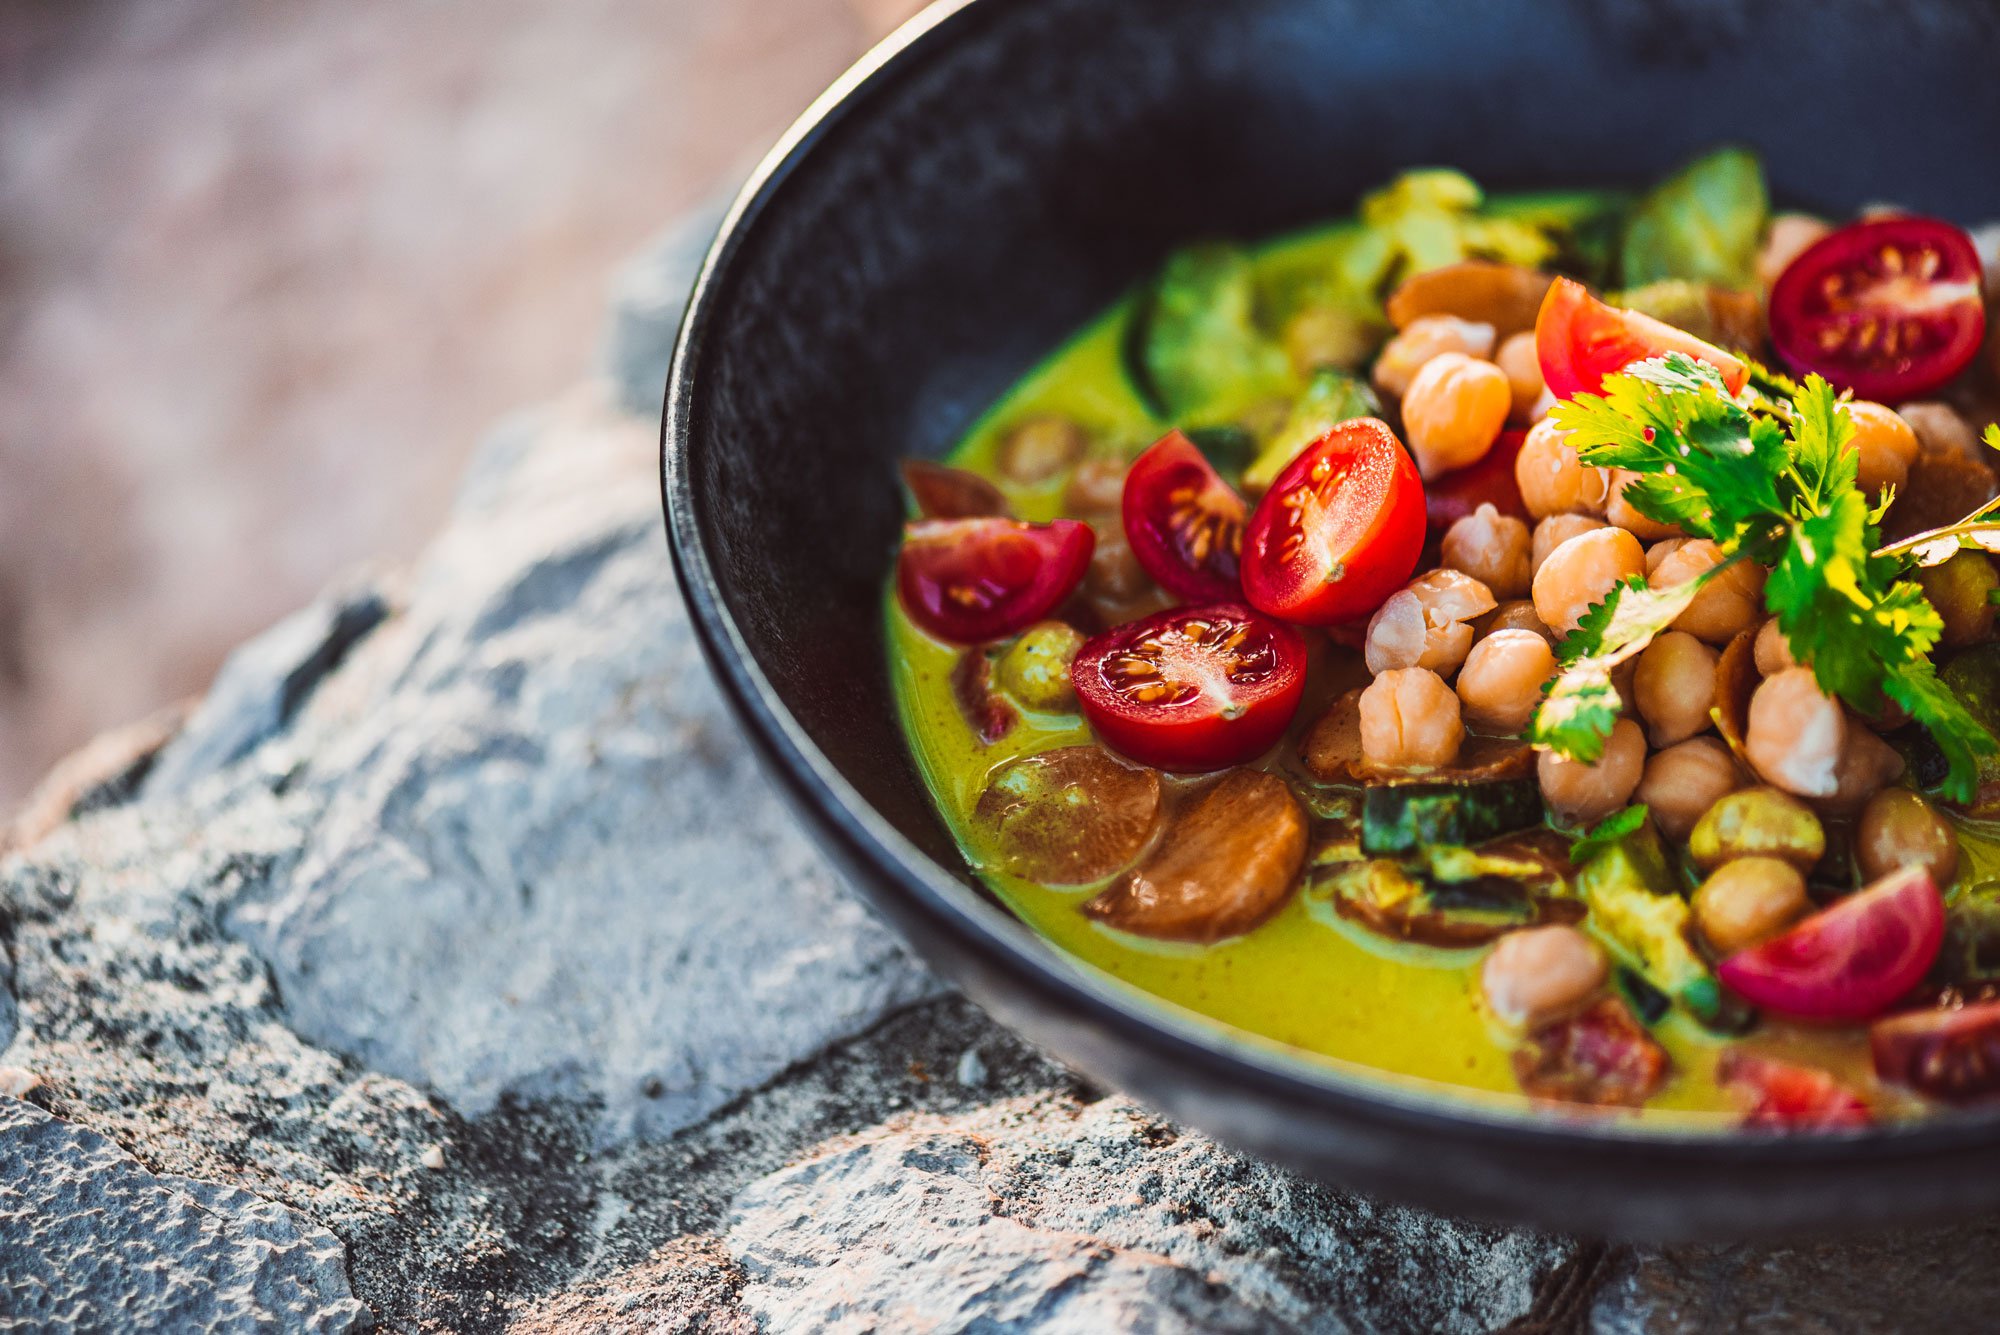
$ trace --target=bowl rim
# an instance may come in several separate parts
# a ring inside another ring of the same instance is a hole
[[[1707,1163],[1805,1164],[1871,1158],[1925,1158],[1993,1144],[2000,1109],[1942,1109],[1920,1118],[1848,1129],[1779,1134],[1751,1132],[1731,1122],[1648,1124],[1624,1115],[1560,1117],[1523,1099],[1517,1109],[1449,1085],[1310,1054],[1302,1054],[1139,991],[1070,956],[936,864],[875,810],[804,731],[762,670],[723,598],[706,546],[686,462],[693,402],[718,291],[794,174],[835,127],[859,114],[946,45],[972,39],[1002,0],[935,0],[859,58],[808,106],[761,159],[729,206],[699,268],[678,328],[666,384],[661,429],[661,491],[670,552],[693,627],[715,677],[761,758],[817,835],[834,849],[854,877],[865,873],[965,951],[1060,1009],[1087,1014],[1114,1037],[1203,1070],[1289,1107],[1321,1108],[1357,1123],[1395,1122],[1400,1130],[1437,1134],[1527,1153],[1588,1148]],[[1227,1128],[1204,1127],[1227,1141]]]

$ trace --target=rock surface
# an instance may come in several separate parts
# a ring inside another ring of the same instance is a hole
[[[674,591],[657,515],[653,422],[616,411],[602,383],[504,426],[480,452],[449,527],[410,571],[361,573],[233,657],[204,701],[107,737],[57,771],[0,840],[0,1089],[0,1168],[0,1296],[0,1329],[205,1324],[339,1331],[371,1319],[392,1330],[1109,1329],[1696,1331],[1755,1321],[1824,1330],[1977,1327],[2000,1301],[1992,1224],[1836,1245],[1639,1252],[1469,1225],[1361,1200],[1254,1162],[1079,1083],[948,994],[834,884],[761,777],[705,674]],[[626,401],[664,371],[672,269],[694,245],[687,228],[647,264],[618,341]]]

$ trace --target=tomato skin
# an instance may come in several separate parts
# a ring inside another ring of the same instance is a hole
[[[1738,357],[1652,317],[1607,305],[1574,280],[1559,277],[1551,286],[1539,313],[1535,330],[1537,352],[1546,387],[1557,399],[1569,399],[1580,393],[1601,393],[1604,380],[1635,362],[1674,352],[1684,353],[1719,370],[1730,393],[1739,392],[1748,381],[1748,365]]]
[[[1426,520],[1433,535],[1443,534],[1457,520],[1473,513],[1481,503],[1492,503],[1501,514],[1516,517],[1533,524],[1515,479],[1515,462],[1527,434],[1525,430],[1507,429],[1498,437],[1485,458],[1471,466],[1442,475],[1425,485]]]
[[[1640,1107],[1658,1090],[1672,1067],[1669,1055],[1620,998],[1604,997],[1583,1011],[1535,1029],[1511,1058],[1522,1091],[1538,1100],[1608,1107]]]
[[[898,560],[897,585],[901,605],[916,625],[941,639],[962,644],[977,644],[1003,638],[1048,615],[1070,595],[1082,578],[1095,546],[1094,533],[1084,522],[1060,519],[1044,525],[994,517],[922,520],[908,523]]]
[[[1724,1054],[1717,1066],[1717,1081],[1738,1096],[1745,1106],[1744,1126],[1776,1130],[1856,1128],[1870,1124],[1873,1115],[1865,1101],[1824,1071],[1734,1049]]]
[[[1916,986],[1938,954],[1944,934],[1944,901],[1927,869],[1914,866],[1895,873],[1813,915],[1776,938],[1728,957],[1717,968],[1721,981],[1754,1005],[1798,1019],[1826,1023],[1859,1022],[1877,1017]]]
[[[1247,602],[1266,614],[1297,624],[1325,625],[1364,618],[1407,581],[1421,553],[1425,535],[1425,488],[1413,462],[1384,422],[1360,417],[1335,426],[1282,471],[1253,512],[1243,540],[1242,582]]]
[[[1948,1102],[1970,1101],[2000,1092],[2000,1001],[1988,1001],[1950,1010],[1919,1011],[1881,1019],[1870,1030],[1871,1055],[1878,1078]]]
[[[1127,475],[1121,498],[1122,521],[1133,554],[1147,574],[1169,593],[1189,602],[1214,602],[1242,597],[1239,568],[1242,537],[1248,511],[1244,500],[1220,478],[1193,442],[1176,429],[1140,454]]]
[[[1773,285],[1770,301],[1771,338],[1782,359],[1799,374],[1816,373],[1859,397],[1892,404],[1929,395],[1961,373],[1977,353],[1986,331],[1981,266],[1975,243],[1963,230],[1936,219],[1900,215],[1861,221],[1825,236],[1794,259]]]
[[[1253,759],[1277,744],[1295,716],[1303,694],[1307,649],[1297,631],[1236,602],[1174,609],[1126,624],[1088,641],[1070,665],[1081,710],[1102,743],[1129,758],[1165,771],[1192,773],[1222,769]]]

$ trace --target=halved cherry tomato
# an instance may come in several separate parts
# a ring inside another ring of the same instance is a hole
[[[1869,1107],[1859,1096],[1822,1070],[1732,1049],[1724,1054],[1717,1066],[1717,1082],[1734,1094],[1745,1108],[1743,1125],[1777,1130],[1828,1129],[1864,1126],[1872,1120]]]
[[[1961,229],[1935,219],[1898,215],[1856,223],[1822,238],[1796,258],[1773,285],[1770,302],[1771,337],[1781,357],[1798,373],[1814,372],[1863,398],[1893,403],[1926,396],[1955,377],[1974,357],[1986,332],[1981,266],[1973,240]]]
[[[1944,933],[1944,904],[1928,870],[1916,866],[1892,874],[1807,919],[1776,938],[1723,959],[1717,975],[1730,988],[1757,1006],[1800,1019],[1825,1022],[1857,1022],[1878,1016],[1917,985],[1938,953]]]
[[[1559,400],[1601,391],[1604,380],[1633,363],[1673,352],[1680,352],[1718,369],[1731,393],[1741,390],[1748,378],[1748,366],[1738,357],[1648,315],[1607,305],[1574,280],[1559,278],[1551,285],[1536,322],[1536,347],[1546,387]]]
[[[1248,511],[1244,501],[1219,477],[1198,448],[1182,432],[1173,431],[1142,453],[1129,471],[1122,491],[1122,519],[1128,542],[1141,567],[1166,591],[1188,601],[1209,602],[1241,598],[1239,566],[1243,530]]]
[[[919,628],[956,643],[975,644],[1005,637],[1044,617],[1067,598],[1081,580],[1096,542],[1089,525],[1067,519],[1041,525],[1000,518],[919,520],[908,524],[898,564],[898,591],[903,607]]]
[[[1410,577],[1425,537],[1424,488],[1413,462],[1386,425],[1374,418],[1357,418],[1335,426],[1283,470],[1257,506],[1244,536],[1242,579],[1246,600],[1262,612],[1294,623],[1327,624],[1366,617]]]
[[[1515,478],[1515,460],[1528,433],[1510,428],[1502,432],[1484,458],[1471,466],[1442,475],[1425,485],[1426,520],[1433,534],[1441,534],[1457,520],[1474,512],[1483,503],[1492,503],[1500,513],[1532,522]]]
[[[1945,1101],[1967,1101],[2000,1092],[2000,1001],[1988,1001],[1950,1010],[1928,1010],[1893,1016],[1877,1022],[1870,1030],[1871,1055],[1878,1078]]]
[[[1605,997],[1583,1011],[1535,1029],[1511,1056],[1516,1076],[1524,1092],[1536,1099],[1609,1107],[1639,1107],[1658,1090],[1670,1071],[1670,1056],[1618,997]]]
[[[1203,607],[1171,609],[1125,625],[1087,642],[1072,663],[1071,674],[1083,713],[1104,745],[1160,770],[1199,772],[1224,768],[1259,756],[1279,740],[1298,709],[1304,686],[1306,647],[1299,633],[1238,603],[1222,603]]]

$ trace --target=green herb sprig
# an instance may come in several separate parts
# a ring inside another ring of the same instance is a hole
[[[1749,560],[1771,568],[1764,598],[1796,656],[1811,665],[1821,688],[1871,716],[1893,701],[1929,730],[1948,762],[1945,795],[1964,802],[1973,796],[1981,760],[2000,754],[2000,746],[1937,678],[1929,659],[1943,624],[1916,586],[1904,580],[1913,552],[1880,546],[1879,518],[1857,488],[1852,419],[1831,385],[1814,375],[1795,388],[1773,377],[1762,378],[1756,391],[1732,396],[1716,369],[1672,352],[1607,379],[1602,395],[1579,395],[1555,408],[1555,421],[1586,464],[1624,468],[1640,474],[1623,495],[1641,514],[1718,544],[1724,562],[1696,579],[1668,589],[1650,589],[1635,578],[1615,587],[1558,646],[1562,668],[1530,726],[1530,741],[1580,761],[1596,762],[1621,707],[1609,673],[1673,623],[1707,581],[1734,562]]]

